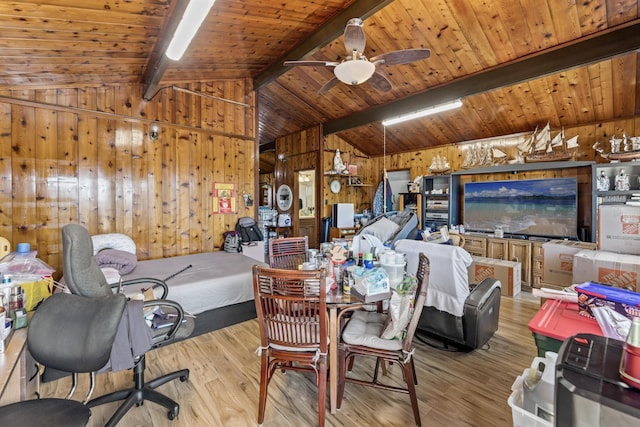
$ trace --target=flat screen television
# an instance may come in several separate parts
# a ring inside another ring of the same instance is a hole
[[[577,238],[577,178],[551,178],[546,179],[481,182],[469,182],[464,184],[463,203],[464,201],[463,222],[466,231],[493,232],[500,225],[505,235],[514,235],[559,238]]]

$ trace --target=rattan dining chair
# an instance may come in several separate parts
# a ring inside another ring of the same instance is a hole
[[[264,422],[268,386],[276,370],[287,370],[310,371],[314,373],[318,391],[318,426],[324,426],[325,416],[327,376],[328,328],[326,301],[325,270],[296,270],[276,269],[254,265],[253,270],[254,295],[261,339],[261,366],[258,422],[260,426]]]
[[[339,345],[339,378],[337,402],[337,407],[340,409],[344,394],[345,382],[349,382],[409,394],[417,427],[421,424],[416,391],[417,379],[414,366],[412,342],[425,301],[428,287],[430,266],[428,257],[421,253],[416,275],[418,282],[415,295],[413,311],[403,339],[386,339],[380,338],[387,320],[385,315],[379,313],[355,312],[345,327],[342,333],[342,339]],[[371,380],[346,376],[347,365],[351,365],[355,356],[368,356],[376,359],[375,369]],[[406,387],[393,386],[385,382],[380,382],[379,373],[382,363],[394,363],[400,365]]]
[[[301,237],[278,238],[269,240],[269,263],[271,268],[290,269],[298,269],[298,266],[306,262],[307,252],[309,248],[308,243],[308,236],[303,236]]]

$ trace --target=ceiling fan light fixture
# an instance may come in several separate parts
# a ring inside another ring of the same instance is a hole
[[[402,115],[388,119],[382,121],[382,125],[385,127],[400,123],[418,118],[423,117],[458,108],[463,105],[461,98],[453,101],[446,103],[430,107],[416,111]]]
[[[334,74],[343,83],[351,85],[357,85],[369,80],[375,71],[375,65],[366,60],[349,60],[341,63],[334,68]]]
[[[168,58],[175,61],[180,60],[187,48],[208,14],[215,0],[191,0],[186,8],[182,18],[175,32],[165,53]]]

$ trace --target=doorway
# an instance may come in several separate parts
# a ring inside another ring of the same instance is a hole
[[[314,248],[318,247],[317,218],[316,187],[316,173],[315,169],[296,171],[297,197],[297,204],[293,210],[297,212],[298,223],[298,228],[297,235],[302,236],[308,236],[309,240],[309,247]]]
[[[393,205],[392,208],[395,211],[399,210],[399,195],[408,192],[408,188],[407,186],[410,180],[410,170],[400,170],[387,172],[387,178],[389,182],[393,195],[392,200]]]

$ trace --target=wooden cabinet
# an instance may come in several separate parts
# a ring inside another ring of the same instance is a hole
[[[522,263],[521,264],[521,276],[522,282],[521,289],[529,291],[531,290],[531,277],[532,253],[531,251],[532,245],[531,241],[523,240],[506,239],[508,242],[508,260]]]
[[[531,259],[532,264],[531,269],[532,269],[531,288],[542,288],[543,262],[543,246],[544,242],[539,242],[535,241],[537,242],[532,242],[532,255]]]
[[[509,260],[509,244],[508,239],[498,238],[487,238],[487,253],[486,257],[496,259],[505,260]]]
[[[38,367],[31,355],[28,351],[26,343],[27,329],[25,328],[13,332],[6,344],[5,353],[0,355],[0,406],[24,400],[34,399],[38,397],[39,387],[39,382]]]
[[[521,280],[523,290],[530,290],[532,277],[532,242],[528,240],[488,237],[465,235],[465,244],[464,248],[472,255],[502,260],[519,262],[521,265]]]
[[[329,240],[331,241],[335,238],[351,238],[355,235],[358,230],[355,227],[351,228],[341,228],[331,227],[329,231]]]
[[[483,257],[487,257],[487,238],[477,236],[465,235],[465,242],[464,249],[468,252],[473,256]]]

